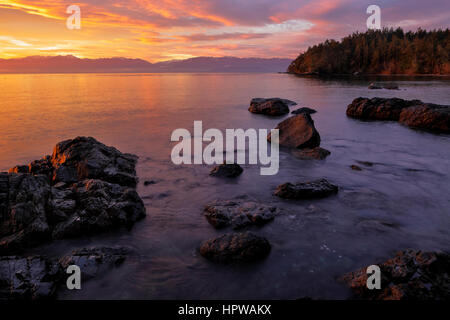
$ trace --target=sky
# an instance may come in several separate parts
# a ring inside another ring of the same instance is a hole
[[[138,58],[153,62],[202,56],[215,56],[294,58],[310,46],[328,39],[339,39],[355,31],[366,32],[366,21],[369,16],[366,12],[368,5],[378,5],[381,9],[381,26],[386,27],[401,27],[407,30],[443,28],[450,28],[450,0],[392,0],[388,1],[342,0],[160,0],[91,0],[87,1],[65,0],[0,0],[0,59],[17,58],[34,55],[72,55],[82,58],[119,57]],[[65,24],[70,15],[66,11],[71,4],[81,8],[81,29],[69,30]]]

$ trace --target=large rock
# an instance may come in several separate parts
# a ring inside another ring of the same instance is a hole
[[[279,123],[275,129],[279,129],[279,143],[281,146],[293,148],[314,148],[320,146],[320,136],[315,127],[314,122],[309,114],[302,113],[291,117]],[[271,142],[271,132],[268,135],[268,141]]]
[[[359,97],[353,100],[353,102],[349,105],[346,112],[347,116],[367,120],[389,120],[398,121],[401,113],[404,108],[409,107],[423,103],[419,100],[405,100],[398,98],[371,98],[373,99]]]
[[[338,187],[332,184],[325,179],[320,179],[315,181],[305,182],[301,182],[294,184],[290,183],[286,183],[278,186],[274,194],[279,197],[289,199],[306,199],[321,198],[329,196],[338,192]]]
[[[136,187],[137,181],[135,168],[137,161],[137,156],[129,154],[122,153],[115,148],[107,146],[90,137],[79,137],[58,143],[54,149],[51,161],[54,171],[52,179],[54,183],[61,182],[71,183],[86,179],[100,179],[105,181],[122,185]]]
[[[251,100],[250,106],[248,110],[253,113],[262,114],[273,116],[278,116],[283,115],[289,113],[289,105],[296,105],[296,103],[292,101],[286,99],[274,98],[264,99],[266,98],[255,98]]]
[[[450,254],[441,252],[426,252],[415,250],[405,250],[407,251],[398,252],[394,258],[390,259],[383,263],[379,264],[381,275],[381,289],[368,290],[367,285],[367,280],[368,276],[365,268],[347,274],[339,278],[338,280],[347,284],[351,289],[355,299],[386,300],[450,300]]]
[[[200,250],[201,255],[212,261],[222,263],[229,263],[252,262],[265,258],[270,252],[271,247],[269,242],[264,238],[249,232],[243,233],[228,233],[214,239],[207,240],[201,245]]]
[[[439,105],[431,104],[423,104],[421,105],[415,106],[408,108],[402,110],[399,117],[399,122],[410,127],[429,130],[446,133],[450,133],[450,106]]]
[[[210,173],[210,176],[231,178],[239,176],[243,171],[242,167],[238,164],[222,164],[213,168]]]
[[[48,156],[32,162],[28,167],[28,173],[15,173],[27,171],[19,166],[14,168],[8,173],[0,173],[0,254],[9,254],[31,246],[37,245],[47,240],[74,237],[106,231],[122,226],[130,227],[138,220],[145,216],[145,207],[135,188],[137,178],[135,172],[136,156],[124,154],[111,147],[107,147],[92,138],[77,138],[60,143],[56,146],[52,157]],[[84,179],[93,176],[98,178]]]
[[[5,256],[7,257],[0,257],[0,300],[7,299],[23,299],[27,300],[49,298],[53,297],[55,293],[57,282],[61,275],[59,265],[55,262],[39,256],[27,257]]]
[[[252,225],[261,225],[273,220],[277,212],[277,208],[275,207],[251,201],[235,200],[222,200],[211,203],[205,206],[204,214],[210,224],[217,228],[231,226],[236,229]]]
[[[367,120],[389,120],[398,121],[403,124],[411,127],[445,133],[450,133],[450,106],[425,103],[419,100],[405,100],[397,98],[357,98],[348,106],[346,112],[349,117],[357,118]]]

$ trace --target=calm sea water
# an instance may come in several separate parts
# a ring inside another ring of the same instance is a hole
[[[412,130],[393,122],[364,122],[347,118],[345,114],[346,106],[355,98],[361,96],[398,97],[450,105],[450,80],[396,80],[402,91],[368,90],[366,80],[318,80],[279,74],[73,74],[68,75],[0,75],[0,172],[18,164],[24,164],[50,153],[57,142],[81,135],[91,136],[122,151],[139,155],[138,173],[141,182],[138,191],[146,204],[148,216],[130,231],[123,230],[88,238],[56,242],[32,250],[32,252],[56,256],[77,247],[93,245],[126,245],[135,251],[121,267],[83,284],[82,291],[61,293],[59,298],[210,299],[232,298],[291,299],[303,297],[343,299],[350,293],[334,279],[344,273],[390,257],[398,250],[409,248],[433,250],[450,250],[450,136]],[[322,146],[332,152],[325,161],[301,161],[284,152],[280,153],[280,170],[277,176],[260,176],[258,166],[245,165],[243,174],[235,180],[225,181],[208,176],[210,166],[174,166],[170,159],[172,131],[177,128],[193,129],[193,120],[203,120],[203,128],[273,128],[282,120],[251,114],[247,110],[251,98],[274,96],[290,99],[319,111],[313,117],[322,138]],[[211,200],[231,198],[242,195],[278,206],[283,211],[272,223],[253,231],[268,238],[272,245],[272,252],[265,261],[247,266],[222,266],[207,262],[196,251],[202,241],[225,232],[213,229],[202,215],[202,207]],[[325,177],[341,187],[337,196],[315,201],[285,201],[272,196],[273,189],[280,183],[313,179]],[[349,168],[358,161],[372,161],[374,165],[355,172]],[[141,183],[151,178],[158,183],[147,187]]]

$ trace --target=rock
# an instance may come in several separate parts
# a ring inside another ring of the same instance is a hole
[[[371,83],[368,87],[368,89],[373,89],[371,90],[376,89],[382,89],[382,87],[380,86],[378,86],[373,83]]]
[[[152,185],[157,183],[157,181],[153,180],[147,180],[143,182],[144,186],[147,186]]]
[[[261,225],[273,220],[277,212],[277,208],[251,201],[233,200],[222,200],[211,203],[205,206],[204,214],[210,224],[217,228],[231,226],[236,229],[252,225]]]
[[[293,116],[283,121],[277,125],[276,129],[279,129],[279,145],[292,148],[314,148],[320,146],[320,136],[315,127],[314,122],[309,114],[300,113],[302,114]],[[271,142],[271,132],[268,135],[268,141]]]
[[[292,149],[291,154],[300,159],[305,160],[309,160],[313,159],[322,160],[324,159],[331,154],[331,152],[325,149],[320,147],[309,149],[310,148],[301,149]]]
[[[145,207],[135,188],[136,181],[135,166],[137,157],[121,153],[112,147],[107,147],[92,138],[78,138],[58,144],[52,157],[47,156],[40,160],[34,161],[28,166],[30,173],[13,173],[23,171],[19,166],[12,169],[10,173],[0,173],[0,255],[9,254],[44,242],[48,240],[66,238],[107,231],[123,226],[130,227],[138,220],[145,216]],[[84,179],[85,176],[98,176],[102,179]]]
[[[200,254],[211,261],[222,263],[232,263],[253,262],[265,258],[270,252],[271,247],[269,242],[264,238],[249,232],[243,233],[228,233],[216,238],[205,241],[200,248]]]
[[[109,147],[99,142],[91,137],[78,137],[74,139],[61,142],[56,145],[52,155],[51,162],[54,168],[53,181],[55,183],[60,181],[69,183],[79,181],[86,179],[100,179],[111,183],[115,183],[121,185],[135,187],[137,182],[135,167],[137,162],[137,156],[129,154],[122,153],[113,147]]]
[[[225,177],[230,178],[239,176],[243,171],[242,167],[238,164],[222,164],[213,168],[210,173],[211,176],[221,177]]]
[[[338,187],[332,184],[325,179],[320,179],[314,181],[306,182],[302,182],[294,184],[290,183],[286,183],[278,186],[274,194],[279,197],[289,199],[303,199],[322,198],[334,194],[338,193]]]
[[[303,113],[308,114],[313,114],[317,112],[317,111],[311,108],[306,107],[302,107],[302,108],[297,109],[291,112],[293,114],[299,114]]]
[[[405,100],[397,98],[361,98],[361,97],[354,100],[347,108],[346,114],[350,117],[368,120],[389,120],[398,121],[401,113],[403,109],[416,105],[422,104],[421,100]]]
[[[430,130],[443,133],[450,133],[450,106],[444,105],[439,105],[421,102],[420,100],[405,100],[397,98],[375,98],[371,99],[365,98],[356,98],[347,108],[347,116],[367,120],[389,120],[398,121],[407,126],[416,128]]]
[[[383,88],[389,90],[399,90],[399,87],[396,85],[384,85]]]
[[[395,257],[383,263],[379,264],[381,275],[381,290],[369,290],[366,285],[367,277],[366,268],[365,268],[346,274],[337,280],[344,283],[350,287],[353,293],[353,298],[359,299],[380,300],[450,300],[450,254],[441,252],[425,252],[417,250],[405,250],[397,253]]]
[[[368,167],[372,167],[374,164],[374,163],[367,161],[362,161],[358,160],[355,162],[357,162],[363,165]]]
[[[352,165],[349,167],[353,170],[358,171],[362,171],[361,167],[360,167],[356,165]]]
[[[248,110],[253,113],[259,114],[263,114],[272,116],[276,116],[283,115],[289,113],[289,105],[296,105],[296,103],[292,101],[286,99],[274,98],[264,99],[266,98],[255,98],[251,100],[250,106]]]
[[[7,299],[12,299],[33,300],[53,297],[55,293],[57,281],[60,275],[59,264],[42,257],[36,256],[26,258],[13,256],[0,257],[0,300]]]
[[[399,117],[399,122],[410,127],[429,130],[445,133],[450,133],[450,106],[439,105],[431,104],[421,104],[423,105],[407,108],[402,110]]]
[[[64,271],[71,265],[78,265],[82,271],[82,281],[87,280],[106,273],[108,271],[122,264],[125,260],[130,251],[127,247],[92,247],[90,248],[84,248],[75,250],[71,253],[59,259],[59,263]]]
[[[20,165],[15,167],[14,167],[10,169],[9,169],[8,173],[29,173],[29,166]]]

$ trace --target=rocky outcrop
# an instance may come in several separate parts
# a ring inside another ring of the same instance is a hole
[[[17,299],[30,300],[47,298],[52,297],[55,293],[58,280],[61,275],[59,264],[55,262],[40,256],[25,257],[7,256],[5,257],[0,257],[0,300],[9,299]]]
[[[300,159],[305,160],[312,160],[310,159],[322,160],[324,159],[331,154],[331,152],[325,149],[320,147],[316,147],[316,148],[309,149],[311,148],[299,149],[292,149],[291,154]]]
[[[34,161],[28,167],[28,174],[18,167],[13,168],[10,173],[0,173],[0,254],[9,254],[24,248],[39,244],[47,240],[73,237],[105,231],[122,226],[129,227],[135,222],[145,216],[145,206],[134,188],[137,180],[135,172],[136,156],[123,154],[114,148],[107,147],[94,139],[80,137],[73,140],[64,141],[56,146],[53,156]]]
[[[279,129],[279,145],[290,148],[314,148],[320,146],[320,136],[315,127],[314,122],[309,114],[302,113],[291,117],[279,123],[275,129]],[[271,142],[271,133],[268,133],[268,141]]]
[[[390,120],[399,122],[410,127],[435,131],[437,132],[450,133],[450,106],[425,103],[418,100],[405,100],[397,98],[356,98],[347,108],[347,116],[365,120]]]
[[[251,225],[262,225],[274,219],[274,218],[277,213],[277,208],[275,207],[251,201],[235,200],[222,200],[211,203],[205,206],[204,214],[210,224],[216,228],[221,228],[231,226],[236,229],[245,227]]]
[[[231,178],[239,176],[243,171],[242,167],[238,164],[222,164],[213,168],[210,173],[210,176]]]
[[[248,109],[251,113],[262,114],[273,116],[278,116],[290,113],[289,112],[289,106],[297,104],[292,101],[286,99],[274,98],[267,98],[269,99],[261,98],[255,98],[251,100],[249,109]]]
[[[200,254],[209,260],[220,263],[232,263],[253,262],[265,258],[270,253],[271,245],[266,239],[249,232],[243,233],[228,233],[216,238],[205,241],[200,248]]]
[[[293,114],[299,114],[303,113],[308,114],[313,114],[317,112],[317,111],[311,108],[306,107],[302,107],[302,108],[297,109],[291,112]]]
[[[289,199],[308,199],[321,198],[329,196],[338,192],[338,187],[332,184],[325,179],[320,179],[315,181],[305,182],[300,182],[295,184],[289,183],[289,182],[278,186],[274,193],[278,197]]]
[[[367,285],[367,280],[368,276],[365,268],[347,274],[339,278],[338,280],[348,285],[351,289],[355,299],[386,300],[450,300],[450,254],[441,252],[426,252],[415,250],[405,250],[397,253],[395,257],[383,263],[379,264],[381,275],[381,289],[368,290]]]
[[[368,87],[368,89],[380,89],[395,90],[399,90],[399,87],[396,85],[387,85],[381,86],[374,84],[376,83],[371,83]]]
[[[75,250],[71,253],[58,259],[51,259],[41,256],[24,257],[10,256],[0,257],[0,299],[13,299],[32,300],[49,298],[53,298],[57,292],[59,285],[64,286],[68,275],[65,271],[71,265],[76,265],[80,267],[82,282],[106,273],[111,269],[120,265],[126,258],[130,252],[127,248],[121,247],[92,247]]]

